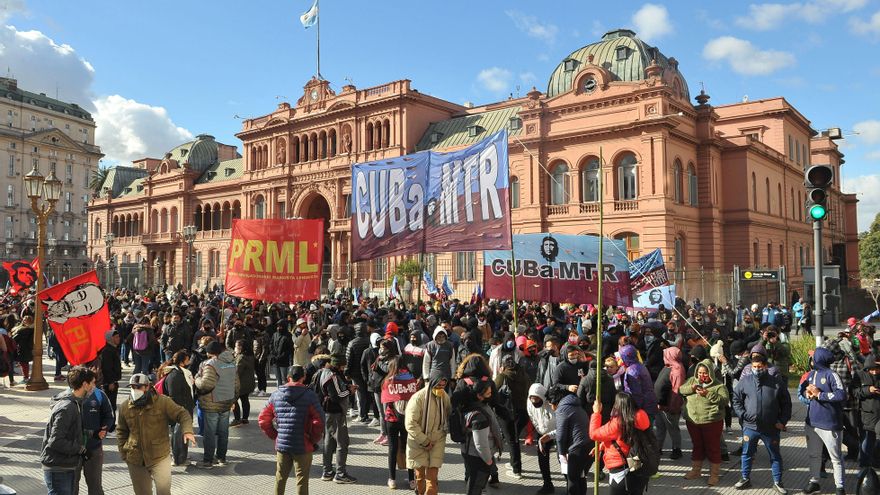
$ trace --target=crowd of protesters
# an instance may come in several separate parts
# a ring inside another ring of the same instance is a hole
[[[48,493],[72,493],[82,472],[90,493],[101,493],[102,439],[113,432],[137,494],[170,493],[171,467],[191,464],[206,470],[227,465],[229,427],[246,428],[251,417],[249,396],[267,398],[258,416],[259,428],[274,441],[276,456],[275,493],[284,493],[292,470],[297,493],[307,493],[313,454],[321,450],[322,481],[344,484],[358,483],[348,465],[350,425],[376,428],[376,453],[387,456],[388,488],[406,488],[420,494],[437,494],[447,444],[458,443],[466,475],[468,495],[501,484],[501,471],[514,483],[522,477],[523,445],[535,447],[543,485],[537,493],[556,493],[551,473],[562,470],[568,494],[585,493],[598,441],[602,479],[614,494],[642,493],[650,482],[651,468],[659,458],[682,459],[682,420],[693,445],[687,480],[699,480],[708,466],[707,486],[718,485],[722,462],[741,455],[740,490],[751,486],[750,475],[759,440],[769,453],[775,492],[784,495],[782,435],[792,414],[790,335],[811,332],[810,305],[722,306],[677,300],[674,308],[638,312],[573,305],[448,300],[411,304],[367,298],[356,302],[344,291],[310,303],[273,304],[222,296],[220,290],[188,295],[172,290],[139,294],[119,289],[107,295],[112,327],[96,360],[71,368],[50,331],[45,339],[56,366],[55,381],[66,381],[70,389],[54,398],[41,456]],[[868,316],[864,321],[851,318],[846,328],[812,353],[811,370],[800,377],[796,398],[808,406],[806,426],[811,478],[805,493],[818,493],[830,459],[836,493],[844,493],[844,460],[856,460],[865,468],[873,464],[880,400],[880,344],[875,345]],[[14,385],[16,364],[27,381],[33,342],[32,304],[11,305],[0,326],[0,372]],[[734,451],[726,440],[735,417],[743,431],[742,442]],[[118,397],[123,367],[132,370],[126,393]],[[201,435],[202,453],[189,451]]]

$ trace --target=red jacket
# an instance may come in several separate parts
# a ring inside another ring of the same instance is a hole
[[[615,469],[626,465],[626,461],[625,457],[629,452],[630,446],[620,439],[620,423],[619,418],[613,418],[603,426],[601,413],[593,413],[591,417],[589,432],[592,440],[600,442],[600,451],[604,451],[604,460],[605,466],[609,469]],[[634,423],[636,428],[643,431],[650,428],[650,419],[644,410],[639,409],[636,413]],[[622,457],[618,450],[613,444],[615,440],[624,454]]]

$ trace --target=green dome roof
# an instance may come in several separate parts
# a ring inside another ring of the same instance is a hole
[[[603,67],[615,76],[615,80],[636,82],[646,79],[646,69],[654,59],[664,74],[671,71],[680,77],[685,98],[690,99],[686,81],[677,69],[677,63],[672,58],[672,62],[656,48],[637,38],[635,32],[627,29],[619,29],[605,33],[600,41],[586,46],[572,53],[561,62],[553,72],[548,85],[547,96],[552,97],[571,91],[574,78],[586,64],[591,63],[588,57],[593,56],[592,64]]]

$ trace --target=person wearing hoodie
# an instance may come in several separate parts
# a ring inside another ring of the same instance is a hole
[[[629,472],[626,458],[632,446],[635,442],[635,430],[647,431],[650,427],[651,422],[649,417],[645,411],[637,407],[633,397],[629,394],[621,392],[616,395],[614,405],[608,423],[602,424],[602,403],[598,401],[593,404],[593,412],[590,418],[589,430],[591,439],[600,443],[599,449],[603,454],[603,461],[609,473],[609,483],[611,495],[640,495],[644,493],[649,480],[638,472]],[[585,494],[585,486],[578,492],[567,492]]]
[[[647,327],[642,327],[643,333],[642,341],[645,347],[645,366],[648,370],[651,377],[655,381],[664,368],[665,361],[664,354],[664,349],[669,347],[665,340],[654,335],[655,330]]]
[[[686,373],[681,361],[682,356],[680,348],[675,347],[668,347],[662,352],[664,365],[655,382],[654,387],[655,394],[658,399],[658,414],[655,424],[655,430],[658,444],[662,451],[667,432],[671,438],[672,448],[670,459],[675,460],[682,458],[680,428],[679,424],[684,400],[680,391],[686,380]]]
[[[576,394],[567,392],[557,388],[551,394],[551,403],[554,407],[556,418],[556,435],[557,451],[560,458],[565,461],[567,468],[565,472],[567,488],[566,493],[570,495],[581,494],[586,492],[585,470],[588,465],[592,443],[589,438],[588,417]]]
[[[194,380],[192,374],[187,367],[190,361],[189,354],[185,349],[175,353],[165,365],[163,370],[165,374],[163,392],[177,404],[184,408],[192,418],[195,402],[193,391]],[[188,455],[188,447],[183,437],[182,425],[178,423],[174,427],[172,435],[172,461],[174,466],[180,466],[186,464]]]
[[[424,350],[423,345],[428,342],[427,336],[418,328],[418,325],[413,325],[414,321],[410,323],[411,330],[409,336],[409,342],[404,349],[404,355],[407,366],[411,371],[415,377],[423,382],[426,377],[422,375],[424,354]]]
[[[864,364],[864,369],[856,374],[853,384],[854,393],[859,402],[863,430],[861,440],[859,460],[859,467],[871,467],[876,444],[876,427],[880,421],[880,365],[873,354],[867,354]]]
[[[490,367],[492,371],[492,378],[495,379],[501,371],[502,366],[502,362],[505,356],[513,356],[515,361],[518,363],[522,356],[522,352],[517,348],[514,335],[511,331],[504,334],[504,336],[501,345],[492,350],[489,359]]]
[[[558,341],[553,337],[548,337],[543,340],[544,349],[538,353],[538,370],[535,383],[541,383],[549,392],[556,384],[556,380],[555,369],[560,362]]]
[[[536,494],[551,494],[556,492],[552,482],[550,467],[550,452],[555,442],[556,432],[556,416],[547,397],[547,389],[539,383],[535,383],[530,386],[528,393],[527,413],[531,422],[539,436],[538,441],[538,463],[543,482],[542,486]]]
[[[104,334],[107,345],[100,351],[100,364],[103,377],[103,382],[102,389],[105,393],[109,401],[114,412],[117,408],[118,383],[122,377],[121,358],[119,348],[121,340],[120,334],[115,330],[110,330]]]
[[[831,351],[834,359],[829,367],[841,378],[847,396],[845,401],[842,405],[843,409],[842,421],[843,425],[843,443],[847,448],[847,454],[843,460],[856,460],[859,449],[859,436],[857,426],[857,413],[858,401],[852,391],[853,372],[858,372],[863,366],[856,353],[850,339],[850,332],[848,328],[840,332],[836,338],[826,340],[824,347]]]
[[[502,450],[503,437],[498,419],[489,404],[494,390],[487,381],[476,381],[470,388],[470,397],[463,409],[464,417],[464,422],[470,434],[465,442],[461,444],[461,451],[466,464],[467,482],[467,495],[480,495],[485,487],[492,473],[492,465],[500,454]]]
[[[422,376],[430,376],[432,371],[436,370],[441,372],[443,376],[448,382],[451,378],[455,364],[455,357],[454,346],[449,340],[449,335],[447,330],[442,326],[437,326],[434,331],[432,337],[433,340],[424,346],[424,352],[422,372]]]
[[[110,403],[108,398],[100,388],[95,388],[86,398],[82,406],[82,422],[83,434],[86,439],[86,448],[88,452],[84,458],[83,469],[83,476],[88,487],[88,495],[103,495],[102,472],[104,462],[103,440],[108,432],[114,432],[116,421],[113,408]]]
[[[692,470],[685,474],[685,479],[692,480],[700,477],[704,458],[708,458],[710,465],[710,475],[707,485],[716,486],[720,478],[721,458],[721,437],[723,428],[724,408],[730,401],[727,389],[722,380],[717,379],[714,365],[711,360],[707,359],[697,364],[694,376],[681,385],[679,392],[686,400],[687,420],[686,425],[693,443],[692,462]]]
[[[764,357],[768,364],[767,369],[768,374],[776,377],[780,375],[778,368],[770,364],[768,354],[765,348],[762,344],[758,343],[751,346],[750,355],[752,358],[759,354]],[[739,379],[741,380],[753,374],[752,369],[752,363],[748,362],[743,368],[740,374]]]
[[[226,465],[226,455],[228,446],[229,424],[229,413],[239,394],[240,385],[233,354],[219,342],[213,341],[205,347],[208,359],[200,365],[200,369],[195,378],[195,384],[199,406],[204,414],[205,425],[204,432],[204,455],[199,467],[210,469],[216,464],[221,467]]]
[[[158,394],[153,387],[148,376],[144,374],[133,374],[129,381],[130,398],[124,401],[119,408],[116,431],[118,448],[122,459],[126,463],[132,482],[132,489],[135,495],[152,495],[152,484],[156,489],[156,495],[171,495],[171,447],[169,439],[169,425],[182,424],[183,439],[189,442],[192,447],[196,446],[191,417],[184,408],[176,404],[170,397]]]
[[[249,420],[250,404],[249,397],[256,387],[255,372],[255,361],[252,342],[241,339],[235,342],[235,349],[234,356],[237,376],[239,381],[239,390],[236,401],[233,408],[233,420],[230,426],[235,427],[249,424]]]
[[[837,495],[844,495],[844,471],[841,448],[843,424],[843,405],[846,400],[846,391],[839,375],[830,369],[830,365],[834,358],[830,350],[820,347],[815,350],[813,357],[813,369],[799,386],[798,399],[807,405],[808,409],[805,421],[805,430],[810,461],[811,478],[808,485],[803,492],[807,494],[817,493],[822,490],[819,484],[822,461],[822,446],[826,448],[830,456],[834,472]]]
[[[448,385],[448,380],[439,369],[428,375],[428,385],[414,394],[407,404],[405,412],[405,425],[408,435],[406,452],[408,468],[414,469],[416,481],[416,495],[438,495],[438,474],[443,462],[449,418],[451,407],[450,398],[445,390]]]
[[[84,441],[82,412],[83,403],[96,387],[96,377],[94,372],[88,368],[77,366],[71,369],[67,376],[69,389],[53,397],[51,403],[51,413],[44,432],[40,456],[44,480],[49,494],[72,494],[77,492],[84,458],[89,454]]]
[[[346,369],[349,377],[357,387],[356,393],[357,401],[358,416],[361,423],[367,423],[371,400],[360,364],[364,351],[370,347],[370,342],[367,330],[367,325],[363,322],[359,322],[354,325],[355,336],[348,344],[345,351],[346,361]]]
[[[750,477],[753,459],[759,441],[763,442],[770,457],[775,492],[780,495],[788,494],[782,483],[782,458],[780,450],[780,437],[791,417],[792,405],[787,386],[779,377],[770,374],[766,355],[753,352],[750,365],[751,375],[743,375],[734,389],[732,404],[735,412],[740,419],[743,431],[743,445],[741,467],[741,478],[734,486],[738,491],[751,487]]]
[[[653,424],[653,419],[657,412],[657,398],[654,392],[653,383],[646,367],[639,362],[637,352],[634,346],[630,345],[625,345],[620,351],[621,358],[626,369],[623,381],[624,391],[630,394],[635,402],[636,406],[647,413]]]
[[[312,338],[307,326],[307,321],[303,318],[297,319],[293,329],[287,331],[288,338],[292,335],[292,340],[291,344],[292,348],[292,364],[303,366],[307,365],[309,361],[309,349]],[[279,380],[286,381],[286,372]]]
[[[362,352],[359,363],[359,368],[366,384],[365,389],[367,397],[367,410],[373,412],[373,419],[368,424],[369,427],[381,426],[382,422],[380,418],[381,414],[378,408],[378,404],[373,395],[380,389],[377,386],[371,385],[369,379],[372,371],[371,369],[374,363],[378,360],[381,337],[380,333],[370,333],[369,338],[369,346]],[[379,436],[376,440],[381,439],[381,431]]]
[[[292,468],[296,476],[296,495],[308,495],[309,471],[312,464],[313,454],[322,438],[325,417],[325,413],[315,392],[304,383],[305,373],[301,366],[294,365],[289,369],[287,383],[272,393],[258,419],[259,426],[268,437],[273,440],[276,453],[275,495],[284,495],[288,478]]]
[[[282,323],[278,325],[278,330],[272,338],[270,357],[270,363],[274,368],[277,386],[282,386],[286,381],[288,369],[293,363],[294,347],[293,338],[287,326]],[[307,334],[307,332],[298,328],[303,325],[297,325],[297,331]],[[308,363],[296,363],[304,366]],[[297,336],[299,339],[302,335]]]
[[[528,400],[529,378],[520,364],[518,364],[512,354],[507,354],[503,357],[501,370],[493,380],[497,391],[498,417],[502,420],[504,431],[510,450],[510,471],[506,474],[516,479],[522,479],[522,462],[520,444],[520,433],[525,427],[528,422],[527,404]]]

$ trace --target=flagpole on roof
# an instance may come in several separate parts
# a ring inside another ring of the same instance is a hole
[[[316,28],[317,48],[316,52],[317,56],[317,77],[319,80],[323,79],[321,75],[320,68],[320,21],[321,17],[320,12],[320,0],[316,0],[317,12],[318,12],[316,24]]]

